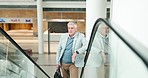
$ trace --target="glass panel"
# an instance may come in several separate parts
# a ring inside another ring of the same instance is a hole
[[[17,48],[8,40],[6,40],[8,39],[4,37],[2,33],[0,33],[0,78],[48,78],[33,62],[28,59],[28,57],[27,57]]]
[[[109,74],[108,76],[109,72],[109,48],[108,50],[109,44],[109,27],[107,26],[103,23],[102,23],[98,26],[100,27],[95,30],[97,30],[95,35],[94,36],[94,41],[93,39],[92,45],[90,49],[90,54],[89,54],[85,69],[84,70],[84,78],[91,78],[93,75],[93,78],[109,78]]]
[[[101,22],[107,21],[108,23],[108,20],[101,20],[101,19],[96,21],[98,22],[94,24],[97,26],[94,26],[93,31],[91,35],[91,37],[89,41],[89,45],[88,45],[86,57],[88,56],[88,60],[87,58],[84,59],[87,59],[86,65],[84,69],[84,73],[82,74],[80,78],[126,78],[133,78],[144,77],[144,78],[148,77],[147,65],[148,64],[144,62],[142,58],[144,58],[146,62],[147,60],[144,55],[147,51],[147,49],[141,45],[137,43],[140,43],[134,39],[124,31],[118,26],[111,22],[107,24],[112,24],[111,28],[112,27],[114,27],[114,31],[110,30],[109,27],[102,23]],[[134,43],[135,43],[141,46],[136,47]],[[141,51],[138,47],[143,48]],[[138,68],[141,68],[138,70],[134,70]],[[140,54],[141,52],[142,54],[141,56]],[[117,32],[114,32],[115,31]],[[138,54],[139,53],[139,56]]]

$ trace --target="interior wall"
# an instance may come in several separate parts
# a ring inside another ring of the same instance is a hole
[[[29,24],[21,23],[13,23],[9,24],[9,26],[10,28],[8,29],[13,30],[31,30],[31,29],[33,26],[33,24]]]
[[[29,10],[25,9],[24,10],[18,9],[12,9],[14,10],[10,9],[1,9],[0,11],[1,15],[0,13],[0,18],[32,18],[33,22],[33,31],[34,35],[35,35],[39,34],[36,32],[38,32],[37,19],[37,10],[35,9],[27,9]],[[43,14],[43,19],[46,21],[43,21],[43,31],[46,31],[48,27],[48,21],[45,20],[52,19],[83,19],[85,20],[86,19],[86,15],[85,17],[86,13],[84,12],[56,12],[44,11]],[[80,28],[82,28],[77,31],[84,32],[85,32],[85,21],[84,22],[80,22],[78,23]]]

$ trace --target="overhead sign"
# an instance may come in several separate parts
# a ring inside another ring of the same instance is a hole
[[[0,23],[33,23],[33,20],[30,18],[0,18]]]
[[[0,18],[0,22],[5,22],[4,19]]]

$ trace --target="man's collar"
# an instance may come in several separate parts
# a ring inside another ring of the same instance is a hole
[[[99,35],[103,38],[108,38],[108,34],[105,36],[103,36],[103,35],[99,33]]]
[[[68,38],[72,38],[76,37],[78,33],[77,31],[72,37],[69,36],[69,34],[68,34]]]

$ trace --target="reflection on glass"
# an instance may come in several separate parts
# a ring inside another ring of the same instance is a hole
[[[102,46],[101,50],[103,51],[101,53],[103,60],[104,65],[103,63],[104,66],[104,72],[105,78],[109,78],[109,61],[110,63],[109,59],[110,60],[109,56],[110,58],[109,47],[109,27],[103,23],[102,23],[99,28],[98,31],[98,32],[100,36],[100,41],[102,42],[101,46]],[[96,38],[96,40],[97,40],[97,39]]]
[[[85,75],[84,73],[85,78],[91,78],[92,74],[93,76],[93,78],[109,78],[109,27],[107,26],[103,23],[101,23],[98,28],[95,35],[94,40],[93,40],[90,52],[87,62],[86,67],[84,71]]]

